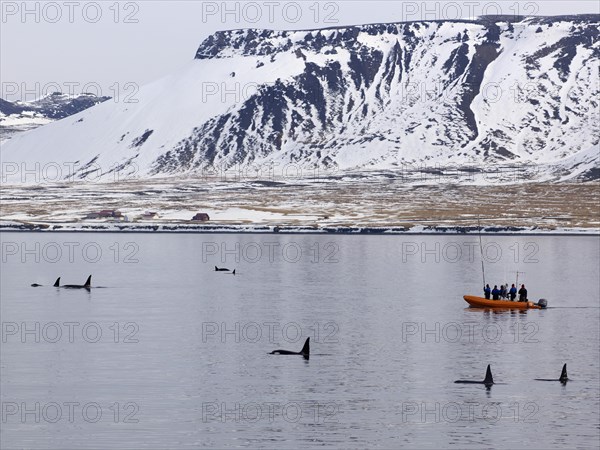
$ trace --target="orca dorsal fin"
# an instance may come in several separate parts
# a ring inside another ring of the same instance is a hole
[[[493,378],[490,365],[487,366],[487,367],[485,379],[484,379],[483,383],[487,385],[487,384],[492,385],[490,384],[494,384]]]
[[[568,380],[567,371],[567,364],[565,363],[562,369],[561,375],[559,379],[559,381],[563,382]]]
[[[310,353],[310,337],[308,337],[305,342],[303,347],[300,353],[303,355],[309,355]]]
[[[60,285],[60,277],[58,277],[55,282],[53,286],[54,287],[59,287]]]
[[[234,269],[232,273],[234,276],[236,274],[236,270]]]
[[[91,281],[92,275],[90,275],[87,279],[84,285],[84,287],[91,287]]]

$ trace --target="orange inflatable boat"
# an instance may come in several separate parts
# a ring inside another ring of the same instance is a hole
[[[508,309],[542,309],[546,308],[547,304],[546,300],[542,299],[537,303],[531,302],[524,302],[501,300],[489,300],[481,297],[466,295],[462,298],[472,307],[481,308]]]

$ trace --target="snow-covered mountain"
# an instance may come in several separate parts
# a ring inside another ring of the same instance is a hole
[[[16,101],[12,102],[0,98],[0,140],[10,139],[14,134],[30,130],[77,113],[110,99],[110,97],[98,97],[92,94],[85,93],[74,96],[67,95],[59,92],[55,92],[30,102]]]
[[[201,44],[194,59],[183,70],[142,87],[137,95],[139,102],[130,104],[107,102],[17,137],[3,144],[1,160],[26,164],[58,162],[76,163],[76,176],[85,176],[92,166],[107,173],[134,165],[137,175],[199,174],[210,166],[223,168],[265,164],[335,167],[339,170],[391,169],[406,167],[524,165],[540,167],[538,179],[598,178],[600,22],[599,15],[550,17],[486,17],[473,20],[440,21],[379,24],[301,31],[241,30],[217,32]]]

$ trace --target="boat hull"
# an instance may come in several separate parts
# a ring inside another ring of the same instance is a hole
[[[465,295],[463,298],[471,307],[480,308],[508,309],[543,309],[536,304],[532,302],[523,302],[500,300],[489,300],[481,297]]]

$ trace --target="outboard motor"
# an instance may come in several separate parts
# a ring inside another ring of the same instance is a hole
[[[537,303],[537,305],[544,309],[547,307],[547,300],[545,299],[540,299]]]

